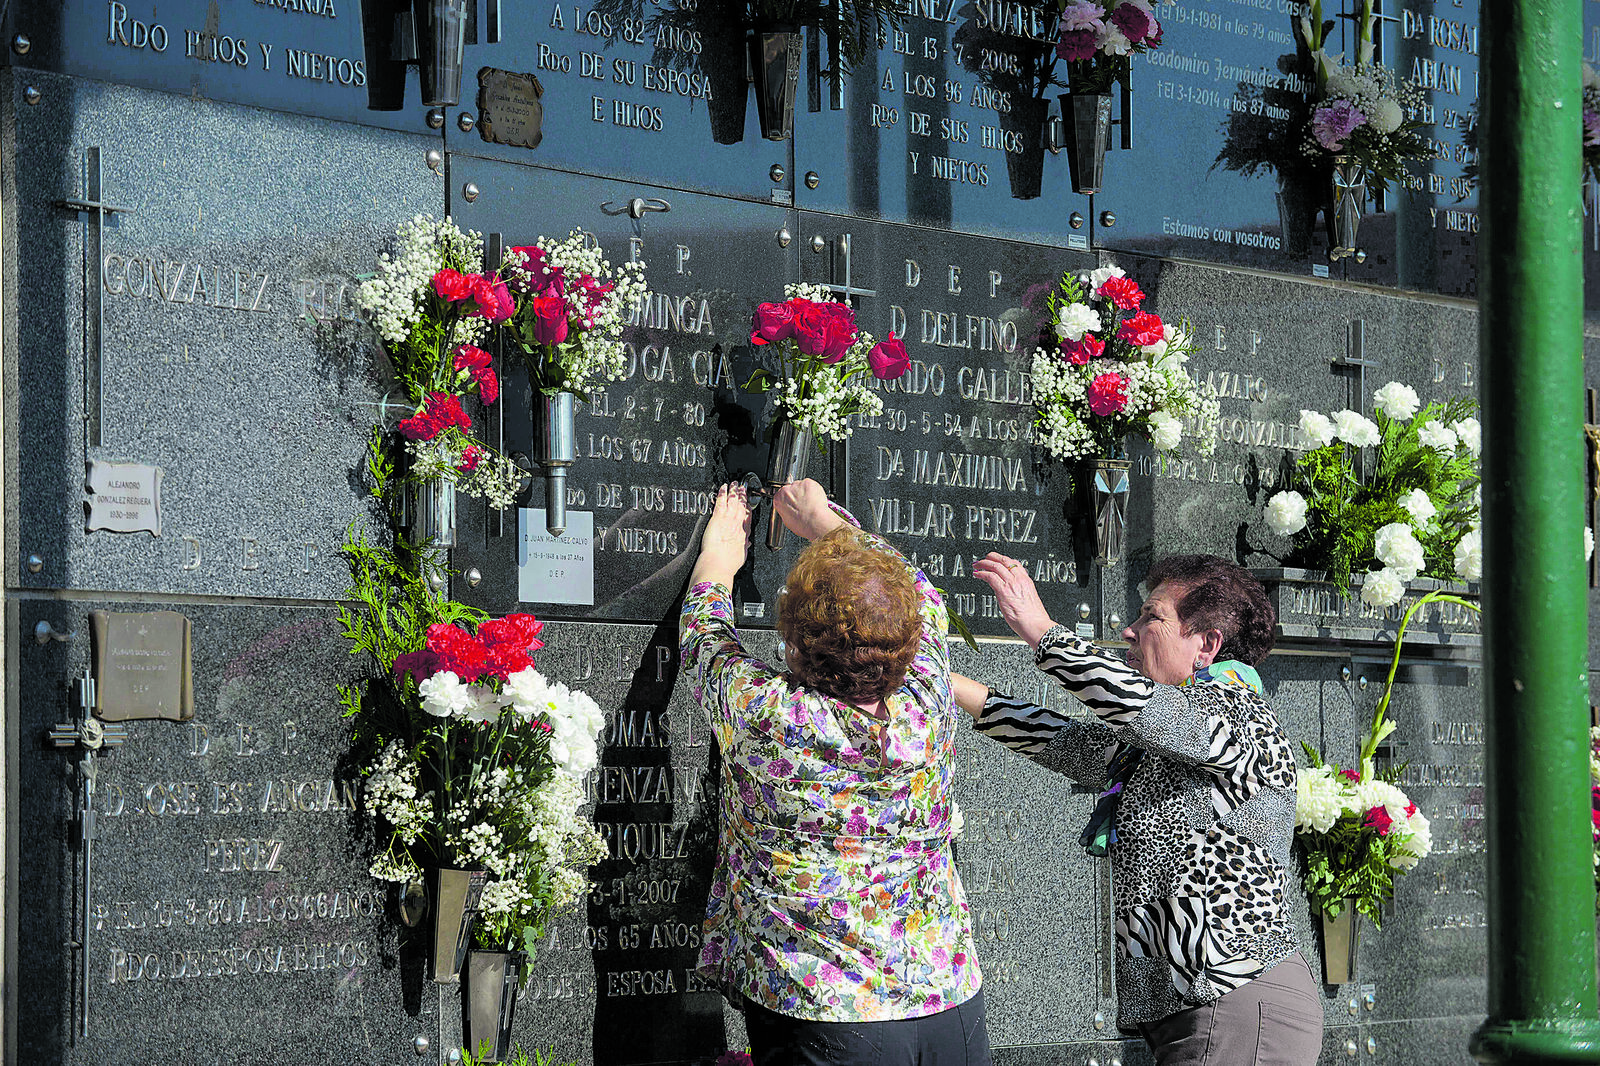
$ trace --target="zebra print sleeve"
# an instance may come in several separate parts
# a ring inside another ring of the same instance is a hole
[[[1110,748],[1117,742],[1111,730],[1098,722],[1079,719],[991,690],[975,726],[978,731],[1028,756],[1046,767],[1084,785],[1100,787],[1105,784]]]
[[[1125,725],[1135,718],[1154,694],[1155,683],[1077,636],[1065,626],[1057,625],[1046,633],[1039,643],[1036,654],[1036,664],[1082,702],[1104,722],[1113,726]]]

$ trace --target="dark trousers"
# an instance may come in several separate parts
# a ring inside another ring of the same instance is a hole
[[[935,1014],[910,1019],[868,1022],[821,1022],[790,1018],[746,999],[744,1015],[754,1066],[992,1066],[983,996],[981,990],[968,1001]]]

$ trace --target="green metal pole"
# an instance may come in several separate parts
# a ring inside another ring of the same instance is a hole
[[[1471,1042],[1473,1055],[1483,1063],[1600,1063],[1600,1021],[1596,1015],[1595,919],[1588,790],[1587,589],[1582,540],[1585,459],[1582,450],[1581,78],[1582,0],[1492,0],[1481,7],[1481,230],[1478,262],[1483,423],[1484,607],[1488,869],[1488,1017]]]

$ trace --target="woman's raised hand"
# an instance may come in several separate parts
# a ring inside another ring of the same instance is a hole
[[[1003,618],[1016,635],[1036,647],[1042,636],[1055,625],[1043,605],[1033,581],[1022,562],[1005,555],[991,551],[986,557],[973,563],[971,575],[982,580],[993,589]]]
[[[787,528],[798,536],[808,541],[815,540],[845,522],[829,507],[826,493],[818,482],[810,478],[780,486],[773,494],[772,504]]]
[[[746,560],[751,526],[751,518],[744,485],[731,482],[719,487],[715,504],[702,535],[700,552],[690,582],[712,581],[731,586],[735,576]]]

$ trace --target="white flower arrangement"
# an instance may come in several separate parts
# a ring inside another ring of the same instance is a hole
[[[1198,386],[1186,367],[1193,345],[1186,323],[1177,327],[1140,308],[1145,293],[1118,267],[1108,266],[1082,274],[1065,273],[1047,302],[1058,347],[1035,349],[1031,369],[1036,408],[1034,422],[1040,447],[1059,460],[1122,456],[1129,434],[1145,436],[1159,452],[1176,451],[1187,433],[1195,438],[1195,451],[1205,456],[1215,451],[1215,424],[1220,410],[1214,388]]]
[[[469,273],[483,257],[483,241],[476,231],[463,231],[448,217],[441,220],[420,214],[398,226],[394,253],[380,253],[376,272],[357,287],[356,302],[386,344],[397,349],[415,341],[414,333],[424,315],[434,276],[443,268]],[[457,322],[454,343],[474,343],[483,335],[487,323],[480,317]]]

